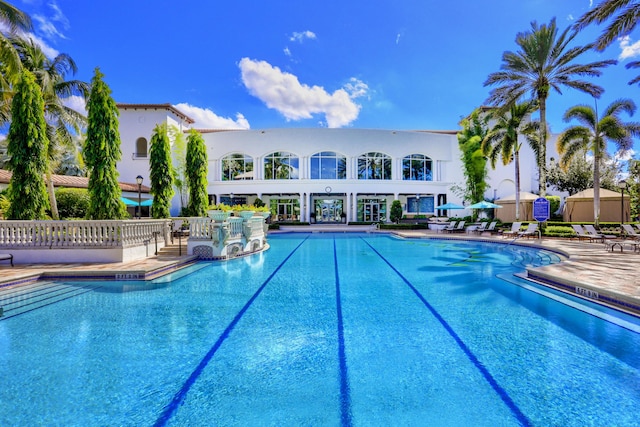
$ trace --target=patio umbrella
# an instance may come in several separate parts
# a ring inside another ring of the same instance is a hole
[[[438,206],[436,206],[435,209],[444,210],[462,209],[466,209],[465,208],[464,206],[453,203],[448,203]]]
[[[468,208],[473,209],[485,209],[502,208],[502,206],[489,202],[485,201],[481,201],[481,202],[476,203],[469,206]]]

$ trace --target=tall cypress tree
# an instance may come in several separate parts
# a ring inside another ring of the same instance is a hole
[[[154,218],[166,218],[170,217],[169,209],[171,204],[171,200],[174,195],[170,140],[169,142],[167,125],[164,123],[156,125],[150,143],[150,173],[151,189],[150,191],[153,196],[152,214]]]
[[[111,90],[103,80],[104,75],[96,67],[87,103],[88,117],[88,129],[83,151],[84,160],[89,172],[88,190],[90,199],[88,213],[89,219],[122,219],[127,217],[126,207],[121,199],[121,190],[118,183],[117,163],[121,158],[120,138],[118,126],[118,117],[119,113],[115,103],[111,96]]]
[[[190,215],[199,216],[206,216],[208,205],[207,180],[208,162],[206,148],[202,135],[195,130],[191,129],[187,138],[186,171],[186,177],[189,193],[188,211]]]
[[[44,178],[44,174],[47,168],[47,153],[49,141],[46,132],[46,122],[44,116],[44,102],[42,94],[33,74],[25,70],[16,88],[11,107],[12,119],[8,134],[8,152],[11,157],[7,165],[13,172],[8,191],[10,206],[7,212],[7,218],[23,220],[44,219],[46,210],[49,204]]]

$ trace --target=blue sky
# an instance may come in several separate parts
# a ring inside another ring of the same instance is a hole
[[[404,0],[246,1],[137,1],[17,0],[14,4],[34,17],[35,35],[51,53],[68,53],[80,67],[76,78],[89,82],[96,66],[100,67],[117,103],[172,103],[197,121],[196,128],[334,127],[457,130],[460,119],[484,103],[490,89],[482,86],[489,74],[500,69],[502,52],[516,49],[516,33],[529,30],[531,22],[548,23],[554,16],[562,30],[592,7],[592,0],[498,0],[480,1]],[[593,81],[607,89],[597,104],[604,106],[621,97],[629,97],[639,102],[640,87],[626,84],[640,71],[624,69],[624,63],[640,58],[639,33],[634,32],[602,53],[592,52],[583,57],[583,62],[605,59],[620,59],[620,63]],[[567,125],[561,120],[563,112],[573,104],[594,103],[591,97],[567,88],[563,95],[550,95],[548,117],[553,132],[561,132]],[[593,27],[577,36],[577,45],[593,41],[603,28]]]

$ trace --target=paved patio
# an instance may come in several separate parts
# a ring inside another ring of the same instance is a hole
[[[550,249],[565,255],[567,259],[560,263],[536,268],[528,269],[529,276],[570,293],[584,295],[601,301],[640,315],[640,253],[626,248],[621,253],[617,247],[615,252],[609,252],[602,243],[590,243],[564,239],[544,238],[542,239],[519,239],[516,243],[520,245],[535,246]],[[18,264],[13,268],[4,260],[0,265],[0,288],[8,285],[32,282],[38,279],[69,278],[106,279],[131,279],[148,280],[176,270],[195,261],[194,257],[184,256],[152,256],[145,259],[130,262],[101,264]],[[439,234],[431,230],[414,230],[410,231],[393,231],[397,235],[407,238],[425,238],[444,237],[456,239],[480,239],[505,243],[511,241],[498,236],[467,234]],[[307,227],[284,227],[278,232],[344,232],[361,231],[378,233],[387,231],[380,231],[370,226],[346,226],[342,225],[330,226],[319,225]]]

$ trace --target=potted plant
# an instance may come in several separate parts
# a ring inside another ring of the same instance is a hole
[[[222,204],[218,204],[209,207],[208,213],[209,217],[216,221],[221,222],[225,220],[229,217],[231,213],[231,209],[228,205]]]

